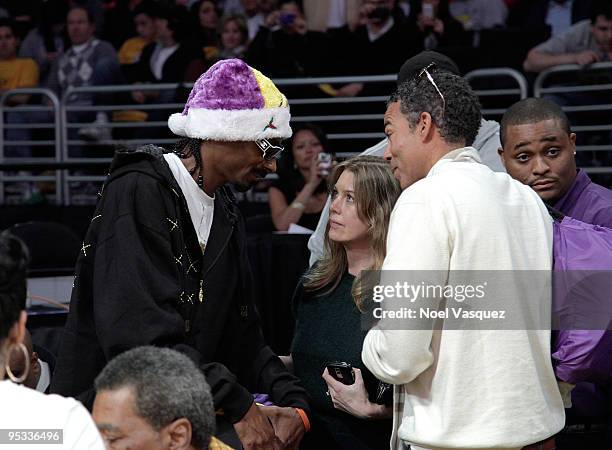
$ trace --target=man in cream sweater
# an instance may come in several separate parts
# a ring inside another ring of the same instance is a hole
[[[460,277],[474,285],[497,286],[479,300],[484,308],[494,303],[503,307],[506,317],[487,321],[451,320],[453,316],[422,317],[422,310],[447,311],[458,305],[475,311],[478,307],[453,295],[430,299],[415,296],[410,302],[401,303],[400,294],[395,294],[394,301],[414,309],[422,320],[397,322],[384,316],[369,332],[364,342],[362,360],[375,376],[394,385],[394,425],[391,448],[434,449],[518,449],[544,440],[559,431],[564,425],[563,403],[554,377],[550,355],[550,286],[548,278],[552,262],[552,222],[544,205],[535,192],[503,173],[496,173],[482,163],[478,152],[471,146],[478,132],[481,116],[478,100],[464,79],[431,66],[414,78],[402,84],[389,102],[385,117],[385,132],[390,142],[384,154],[404,190],[392,213],[387,242],[387,252],[380,283],[388,287],[396,283],[399,273],[414,284],[451,287]]]

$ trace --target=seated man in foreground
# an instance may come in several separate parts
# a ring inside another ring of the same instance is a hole
[[[210,389],[203,375],[189,358],[173,350],[150,347],[137,347],[114,358],[98,376],[95,383],[97,394],[94,404],[93,417],[109,449],[119,446],[135,450],[164,449],[204,450],[208,448],[215,429],[215,416]]]

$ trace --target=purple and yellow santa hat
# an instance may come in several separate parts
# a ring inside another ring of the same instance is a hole
[[[172,114],[167,123],[172,132],[179,136],[208,140],[229,141],[256,141],[262,139],[289,138],[292,134],[288,101],[269,78],[239,59],[230,59],[217,62],[196,81],[189,96],[182,113]]]

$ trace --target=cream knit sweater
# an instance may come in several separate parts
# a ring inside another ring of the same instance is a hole
[[[551,364],[550,349],[550,331],[546,330],[425,330],[385,330],[380,324],[367,333],[361,358],[376,377],[395,385],[393,448],[401,448],[399,440],[427,448],[518,448],[547,438],[560,430],[564,423],[564,409]],[[552,262],[552,222],[544,205],[534,191],[503,173],[497,173],[482,164],[475,148],[456,149],[436,163],[427,176],[405,190],[400,197],[392,214],[383,270],[440,270],[440,283],[445,284],[445,275],[457,270],[493,270],[550,271]],[[520,310],[530,302],[551,303],[548,285],[537,297],[530,292],[531,286],[516,286],[513,306]],[[548,320],[544,313],[539,319]]]

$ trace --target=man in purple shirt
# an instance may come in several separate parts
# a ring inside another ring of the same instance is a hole
[[[584,222],[612,228],[612,191],[592,182],[584,170],[576,168],[575,156],[576,152],[576,135],[570,131],[570,125],[566,115],[559,106],[547,100],[538,98],[529,98],[516,103],[507,110],[501,122],[500,135],[503,148],[498,150],[508,174],[514,178],[532,187],[545,202],[566,215]]]
[[[539,98],[527,98],[508,108],[501,121],[500,138],[503,147],[498,152],[509,175],[534,189],[544,202],[566,215],[584,222],[612,228],[612,191],[592,182],[584,170],[577,169],[575,160],[576,148],[576,134],[571,132],[568,118],[559,106],[547,100]],[[568,423],[577,423],[588,422],[595,417],[606,417],[608,422],[607,439],[612,441],[611,385],[604,387],[588,383],[578,383],[572,394],[573,409],[567,411]]]

